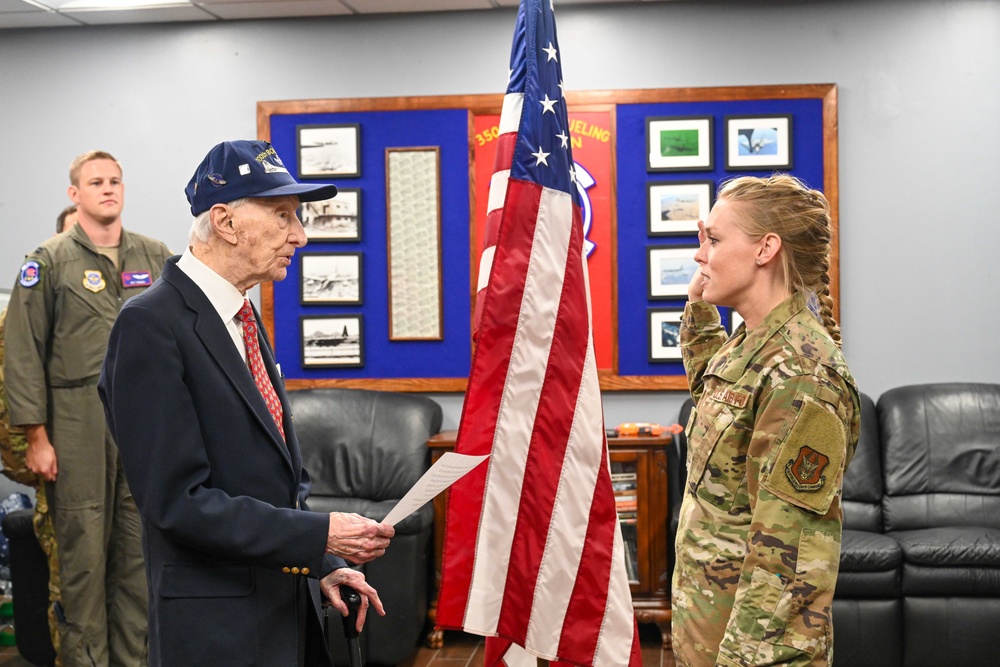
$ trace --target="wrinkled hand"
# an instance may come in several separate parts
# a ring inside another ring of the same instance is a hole
[[[390,538],[394,536],[394,528],[390,525],[376,522],[356,514],[334,512],[330,514],[330,518],[326,551],[354,563],[366,563],[384,554]]]
[[[349,614],[349,608],[340,595],[339,584],[348,584],[361,595],[361,605],[358,611],[356,629],[360,632],[364,625],[369,605],[370,603],[379,615],[385,616],[385,612],[376,590],[367,583],[362,573],[349,568],[339,568],[320,580],[321,590],[335,608],[346,618]]]
[[[25,434],[29,444],[25,456],[25,462],[28,468],[43,479],[50,482],[55,481],[58,473],[58,466],[56,452],[49,439],[44,424],[25,427]]]

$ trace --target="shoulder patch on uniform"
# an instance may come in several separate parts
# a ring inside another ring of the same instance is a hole
[[[749,400],[749,394],[743,392],[739,392],[731,389],[719,388],[712,395],[712,399],[738,408],[745,408]]]
[[[847,431],[840,417],[833,411],[832,406],[800,393],[793,403],[795,414],[791,428],[773,459],[771,471],[763,485],[767,490],[782,499],[810,512],[826,514],[839,489],[839,482],[847,451]]]
[[[39,283],[41,278],[41,267],[38,261],[34,260],[27,260],[22,266],[20,270],[19,284],[24,287],[32,287]]]

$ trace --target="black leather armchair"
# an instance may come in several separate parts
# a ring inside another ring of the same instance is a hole
[[[309,504],[311,510],[321,512],[352,512],[380,521],[429,467],[428,438],[441,430],[442,407],[428,398],[408,394],[350,389],[309,389],[289,392],[290,405],[305,467],[313,481]],[[408,658],[416,647],[425,624],[431,581],[431,535],[433,531],[433,506],[428,504],[396,525],[396,534],[384,556],[361,567],[367,579],[377,590],[388,614],[384,617],[371,613],[359,641],[366,664],[394,665]],[[346,644],[339,615],[331,611],[328,637],[337,664],[348,664]]]
[[[15,635],[18,651],[25,660],[33,665],[50,666],[54,664],[56,656],[51,637],[48,621],[48,592],[49,573],[47,560],[34,531],[32,508],[12,512],[3,518],[2,529],[9,542],[14,614]]]

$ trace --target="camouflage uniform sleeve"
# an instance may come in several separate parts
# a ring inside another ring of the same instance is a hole
[[[718,310],[715,306],[703,301],[686,303],[681,323],[680,334],[682,356],[686,374],[693,399],[697,403],[704,389],[703,376],[709,362],[726,340],[728,336],[721,322]]]
[[[55,292],[48,253],[41,248],[28,257],[14,286],[5,323],[5,344],[4,379],[10,411],[11,423],[15,425],[46,424],[48,409],[45,366],[53,323]],[[25,279],[24,275],[27,268],[37,269],[37,280]]]
[[[811,375],[791,378],[769,390],[759,406],[747,458],[747,475],[752,516],[736,599],[720,648],[719,665],[781,665],[798,666],[824,664],[832,649],[832,601],[839,565],[842,522],[840,500],[845,464],[850,448],[854,405],[848,386]]]

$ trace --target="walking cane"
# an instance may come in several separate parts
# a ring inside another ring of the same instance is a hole
[[[362,667],[361,653],[359,639],[359,633],[356,627],[358,613],[361,603],[361,597],[354,589],[346,585],[340,585],[341,599],[348,605],[349,613],[347,617],[341,617],[342,619],[349,657],[350,667]],[[331,606],[325,599],[323,605],[323,631],[325,637],[329,637],[328,620],[329,610]]]
[[[358,631],[356,626],[359,609],[361,605],[361,598],[358,592],[346,585],[340,585],[340,595],[349,608],[349,615],[342,618],[345,637],[347,641],[350,667],[362,667],[362,662]]]

